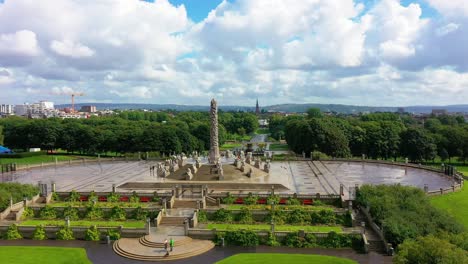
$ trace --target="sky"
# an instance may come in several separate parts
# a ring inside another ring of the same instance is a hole
[[[393,106],[468,104],[468,0],[202,0],[0,0],[0,103],[18,104],[45,100],[69,104],[71,93],[85,93],[75,101],[90,103],[124,103],[185,104],[208,105],[211,98],[217,98],[220,104],[254,106],[257,97],[261,106],[285,103],[313,103]]]

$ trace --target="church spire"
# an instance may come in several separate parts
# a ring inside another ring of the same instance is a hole
[[[260,114],[260,110],[258,100],[258,99],[257,97],[256,104],[256,113],[257,115]]]

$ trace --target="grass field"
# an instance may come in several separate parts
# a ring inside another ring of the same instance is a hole
[[[255,133],[256,134],[269,134],[270,132],[268,128],[260,128],[256,130]]]
[[[122,226],[126,228],[144,228],[146,224],[142,221],[100,221],[77,220],[73,221],[69,221],[71,226],[84,227],[89,227],[95,225],[99,227],[115,227]],[[49,220],[32,219],[26,220],[21,222],[20,226],[36,226],[40,225],[49,226],[61,226],[65,224],[65,220]]]
[[[22,158],[0,158],[0,164],[15,163],[19,165],[23,165],[30,164],[30,165],[44,163],[50,163],[55,162],[55,157],[59,161],[67,161],[77,159],[77,157],[68,155],[41,155],[39,156],[28,157]]]
[[[242,143],[227,143],[223,145],[220,148],[220,150],[229,150],[237,148],[241,148],[242,147]]]
[[[358,264],[355,261],[348,259],[341,258],[329,256],[314,255],[292,254],[276,254],[250,253],[248,254],[238,254],[217,262],[217,264],[235,264],[239,263],[246,264],[276,264],[283,263],[304,264],[308,264],[312,263],[317,264]]]
[[[0,246],[0,255],[1,263],[16,264],[92,264],[90,260],[87,257],[85,249],[81,248],[48,247],[39,247],[17,246]]]
[[[306,232],[325,232],[327,233],[333,231],[337,233],[342,233],[342,228],[338,226],[300,226],[280,225],[276,225],[275,228],[276,231],[290,231],[295,232],[300,230],[304,230]],[[270,230],[271,226],[267,224],[250,225],[244,224],[207,224],[206,228],[208,229],[227,230],[239,230],[243,229],[248,230]]]
[[[288,145],[286,144],[270,144],[270,146],[269,150],[273,151],[277,150],[275,151],[285,151],[289,150]]]

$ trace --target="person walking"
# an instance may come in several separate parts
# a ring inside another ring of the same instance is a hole
[[[175,243],[173,238],[171,236],[170,240],[169,244],[170,242],[170,250],[172,253],[174,246]]]
[[[164,248],[167,252],[168,248],[168,242],[167,237],[164,242]]]

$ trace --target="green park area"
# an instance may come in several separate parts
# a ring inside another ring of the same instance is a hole
[[[287,144],[281,144],[273,143],[275,144],[270,144],[269,150],[274,151],[285,151],[289,150],[289,148]]]
[[[451,193],[439,196],[433,197],[431,200],[432,205],[436,207],[444,210],[454,217],[468,229],[468,187],[464,185],[464,188],[460,191],[455,193]],[[461,166],[456,168],[465,175],[468,175],[468,166]]]
[[[55,159],[60,162],[78,159],[80,157],[69,155],[48,155],[45,154],[41,155],[28,157],[16,158],[1,158],[0,156],[0,164],[4,164],[15,163],[19,165],[27,165],[25,164],[31,165],[45,163],[51,163],[55,162]]]
[[[270,264],[283,263],[306,264],[312,263],[317,264],[356,264],[357,262],[347,259],[329,256],[312,255],[296,254],[268,254],[256,253],[254,254],[238,254],[217,262],[217,264],[232,264],[236,263],[251,264]]]
[[[276,225],[275,228],[276,231],[285,231],[296,232],[302,230],[306,232],[324,232],[326,233],[331,232],[342,233],[342,228],[338,226],[307,226],[285,225]],[[265,224],[254,224],[250,225],[246,224],[215,224],[211,223],[206,226],[207,229],[228,230],[264,230],[268,231],[271,229],[271,225]]]
[[[0,251],[1,263],[16,264],[39,264],[43,263],[52,264],[61,264],[65,263],[70,264],[91,264],[91,261],[87,257],[85,249],[81,248],[46,247],[11,246],[1,246]]]
[[[70,226],[83,227],[97,226],[98,227],[117,227],[122,226],[126,228],[144,228],[145,224],[143,221],[112,221],[84,220],[77,220],[73,221],[70,221]],[[27,219],[29,220],[22,221],[20,225],[25,226],[36,226],[40,225],[47,226],[61,226],[66,223],[62,220],[53,220],[31,219]]]

